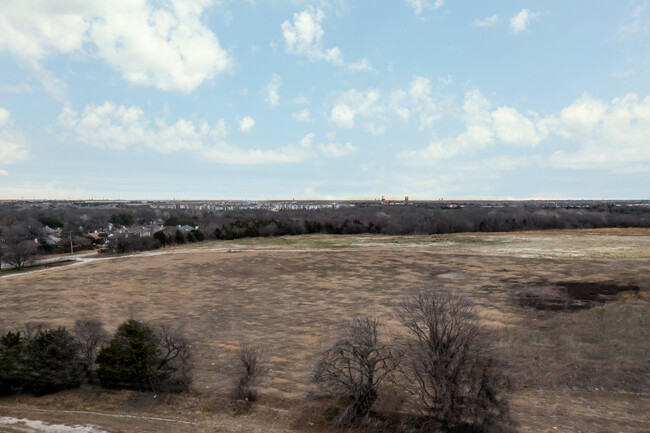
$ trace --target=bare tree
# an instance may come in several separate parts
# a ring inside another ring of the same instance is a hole
[[[241,400],[249,402],[254,402],[257,398],[257,392],[256,388],[261,378],[267,373],[268,369],[261,348],[254,346],[242,345],[239,351],[236,361],[236,373],[233,397],[237,400]]]
[[[401,356],[380,340],[378,320],[365,317],[360,317],[348,322],[343,323],[339,338],[333,346],[325,351],[323,358],[317,366],[314,376],[314,381],[327,391],[337,395],[348,402],[348,406],[341,416],[339,421],[352,421],[367,416],[378,397],[381,384],[399,367]]]
[[[155,377],[159,378],[159,382],[158,387],[162,390],[180,391],[186,389],[189,385],[191,381],[190,373],[191,367],[191,345],[189,341],[180,330],[167,325],[161,325],[157,337],[159,354]]]
[[[79,347],[81,357],[86,375],[89,380],[92,378],[92,374],[94,370],[96,356],[99,349],[109,338],[109,334],[104,330],[102,322],[95,320],[76,320],[73,331],[73,335]]]
[[[44,331],[48,328],[48,324],[43,322],[27,322],[23,324],[20,330],[25,340],[30,341],[37,337],[40,333]]]
[[[37,245],[30,241],[18,241],[16,242],[9,242],[3,255],[2,260],[11,266],[15,269],[20,269],[32,263],[36,259]]]
[[[406,377],[407,391],[414,396],[419,410],[432,424],[436,424],[446,430],[464,423],[470,424],[483,431],[500,431],[509,421],[507,401],[502,392],[507,388],[507,380],[497,371],[494,361],[487,356],[488,345],[480,329],[478,318],[472,303],[463,296],[434,288],[428,288],[402,303],[396,310],[396,315],[407,329],[410,336],[406,343],[407,351],[404,373]]]

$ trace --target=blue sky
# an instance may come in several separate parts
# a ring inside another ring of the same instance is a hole
[[[413,0],[375,1],[355,0],[165,0],[3,0],[0,11],[0,198],[40,198],[219,199],[409,197],[418,198],[650,198],[650,1],[503,1]]]

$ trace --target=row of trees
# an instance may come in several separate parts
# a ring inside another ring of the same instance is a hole
[[[84,381],[93,382],[98,381],[103,387],[178,392],[188,389],[190,383],[190,344],[179,332],[167,326],[156,327],[132,319],[120,325],[111,338],[100,322],[92,320],[77,321],[72,331],[62,327],[47,329],[41,326],[28,325],[21,331],[9,331],[0,337],[0,395],[23,392],[41,395],[77,387]]]
[[[139,251],[151,250],[167,246],[176,245],[181,245],[187,243],[193,243],[200,242],[205,240],[205,236],[199,229],[194,229],[184,234],[181,230],[176,230],[174,235],[167,234],[162,230],[154,233],[152,237],[144,237],[131,235],[127,237],[122,235],[114,238],[107,244],[110,252],[117,254]]]
[[[121,324],[112,336],[106,332],[101,322],[94,320],[78,320],[71,331],[62,327],[49,329],[39,324],[27,324],[20,330],[10,331],[0,336],[0,396],[16,393],[30,393],[38,396],[80,386],[83,382],[98,383],[103,387],[113,389],[128,389],[159,392],[184,392],[191,386],[192,346],[180,331],[168,325],[154,325],[132,319]],[[232,374],[233,379],[231,396],[238,405],[237,410],[246,411],[257,398],[257,385],[268,370],[261,349],[254,346],[243,345],[233,359],[234,368]]]
[[[416,203],[405,206],[386,206],[370,204],[359,204],[355,206],[331,209],[270,211],[257,209],[218,211],[175,209],[153,209],[147,206],[107,209],[63,207],[46,210],[31,208],[18,208],[13,203],[0,204],[0,230],[5,237],[34,238],[45,225],[78,235],[92,231],[107,228],[109,223],[118,226],[142,225],[157,221],[167,226],[186,225],[199,225],[204,233],[212,235],[216,227],[223,231],[223,236],[228,236],[228,228],[234,232],[250,230],[247,236],[256,236],[255,231],[272,235],[304,233],[332,233],[379,232],[387,234],[427,234],[452,232],[614,227],[650,227],[650,207],[641,205],[615,206],[611,203],[595,202],[588,207],[578,207],[555,208],[543,203],[530,203],[524,206],[508,204],[493,208],[468,202],[466,207],[455,209],[443,209],[435,203]]]

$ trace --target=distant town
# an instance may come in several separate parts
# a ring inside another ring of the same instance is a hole
[[[2,269],[17,269],[43,262],[45,256],[90,252],[113,254],[155,249],[172,245],[210,240],[232,240],[237,238],[280,236],[318,233],[333,234],[433,234],[481,231],[491,232],[577,228],[622,227],[650,227],[650,200],[595,201],[591,200],[411,200],[406,196],[398,199],[382,197],[372,200],[264,200],[260,201],[188,200],[0,200],[0,250]]]

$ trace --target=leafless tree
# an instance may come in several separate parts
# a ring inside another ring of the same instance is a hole
[[[233,396],[236,400],[241,400],[249,402],[254,402],[257,398],[257,392],[256,388],[263,376],[267,373],[268,369],[264,359],[263,352],[259,347],[246,345],[242,345],[237,356],[236,363],[236,372]]]
[[[508,421],[508,405],[503,393],[507,385],[505,377],[498,372],[494,363],[487,355],[488,345],[481,331],[477,315],[472,303],[466,298],[460,295],[434,288],[426,288],[412,298],[404,300],[396,309],[396,315],[407,329],[410,337],[406,342],[407,352],[404,371],[408,392],[414,396],[419,410],[429,422],[448,430],[455,426],[469,424],[483,431],[499,431]]]
[[[339,338],[333,346],[325,351],[323,358],[317,366],[313,379],[325,390],[343,398],[349,404],[338,420],[342,422],[356,420],[368,415],[379,394],[381,385],[399,366],[401,356],[387,344],[381,341],[380,337],[378,320],[365,317],[360,317],[348,322],[343,323]]]
[[[167,325],[161,325],[159,329],[157,337],[159,354],[155,377],[159,378],[160,383],[156,384],[158,389],[172,391],[179,391],[187,388],[191,381],[190,373],[191,367],[191,345],[180,330]]]
[[[109,335],[103,327],[102,322],[95,320],[76,320],[73,331],[73,335],[79,347],[80,353],[86,374],[87,378],[91,380],[95,364],[95,359],[98,351],[103,344],[108,341]]]
[[[23,324],[20,330],[25,340],[30,341],[39,335],[43,331],[48,328],[47,323],[41,322],[27,322]]]
[[[30,241],[18,241],[16,242],[8,242],[2,258],[3,261],[11,266],[15,269],[20,269],[32,263],[36,259],[37,245]]]

